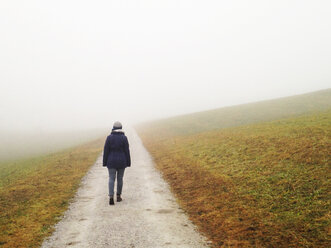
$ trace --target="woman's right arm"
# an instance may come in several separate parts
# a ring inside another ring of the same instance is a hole
[[[125,153],[127,162],[127,166],[130,167],[131,165],[131,161],[130,152],[128,140],[126,136],[125,137]]]

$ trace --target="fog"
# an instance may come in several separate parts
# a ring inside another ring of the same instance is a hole
[[[0,130],[36,130],[44,132],[58,130],[77,130],[110,127],[115,120],[120,120],[125,125],[148,120],[232,105],[304,93],[330,87],[331,71],[331,2],[314,0],[243,1],[175,0],[160,1],[150,0],[129,0],[61,1],[12,0],[0,2]]]

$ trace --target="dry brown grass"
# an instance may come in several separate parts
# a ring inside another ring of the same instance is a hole
[[[4,248],[23,247],[39,247],[41,243],[46,236],[50,235],[53,230],[52,226],[57,222],[68,205],[68,201],[71,199],[79,185],[81,179],[94,162],[101,151],[104,140],[100,139],[81,146],[53,154],[44,156],[40,159],[35,159],[34,168],[27,172],[21,177],[16,176],[14,180],[1,178],[10,184],[2,184],[0,188],[0,246]],[[23,160],[19,162],[30,164],[28,160]]]
[[[174,192],[194,223],[214,242],[215,247],[330,247],[330,177],[331,173],[330,162],[331,111],[324,113],[253,125],[224,129],[192,135],[181,135],[175,136],[164,133],[159,136],[155,132],[149,133],[151,129],[146,128],[140,131],[144,144],[154,157],[157,166],[169,182]]]

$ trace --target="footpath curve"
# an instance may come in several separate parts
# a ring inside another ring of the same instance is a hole
[[[101,154],[82,181],[81,186],[61,221],[55,227],[53,235],[45,240],[42,246],[44,248],[73,247],[83,247],[104,248],[108,247],[121,248],[160,248],[164,247],[197,248],[208,247],[206,239],[199,233],[178,205],[167,184],[154,167],[151,157],[142,144],[140,139],[133,129],[128,131],[127,135],[129,140],[132,160],[132,166],[125,170],[123,192],[123,201],[112,206],[108,205],[107,185],[108,175],[106,168],[102,167],[102,157]]]

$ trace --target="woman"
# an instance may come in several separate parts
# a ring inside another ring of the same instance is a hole
[[[109,176],[109,204],[114,206],[114,185],[116,176],[117,174],[117,202],[123,201],[122,200],[121,196],[123,184],[123,179],[125,168],[131,166],[131,162],[130,155],[128,139],[127,138],[122,130],[122,124],[118,121],[114,123],[113,128],[111,134],[107,137],[104,148],[103,159],[103,166],[108,168]]]

